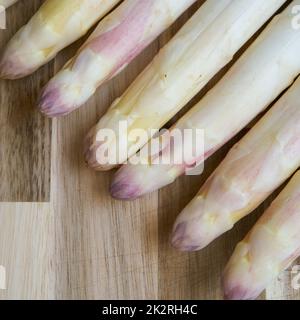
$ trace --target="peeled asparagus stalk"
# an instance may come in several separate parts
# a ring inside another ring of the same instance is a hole
[[[278,276],[280,272],[286,269],[300,254],[300,172],[298,171],[287,186],[257,223],[245,239],[238,244],[225,270],[223,281],[224,291],[225,298],[235,300],[248,300],[257,298],[270,282]]]
[[[200,164],[229,140],[257,115],[262,111],[285,89],[289,86],[300,72],[300,29],[292,29],[293,8],[296,4],[300,4],[299,0],[293,2],[282,14],[274,18],[266,29],[216,86],[171,129],[171,134],[176,130],[183,131],[187,129],[193,130],[200,129],[204,130],[204,152],[190,152],[191,156],[187,158],[180,164],[172,162],[176,154],[181,154],[187,149],[194,149],[194,141],[185,139],[183,148],[182,144],[176,144],[171,148],[166,147],[158,152],[154,152],[151,157],[143,160],[143,164],[136,165],[128,164],[122,167],[116,175],[111,187],[111,193],[113,197],[121,199],[133,199],[158,189],[173,182],[178,177],[186,172],[192,164]],[[167,157],[171,158],[170,165],[165,164],[160,160]],[[145,148],[150,148],[147,144]],[[197,247],[197,243],[192,245]]]
[[[53,78],[42,92],[39,106],[42,112],[51,117],[65,115],[76,109],[86,102],[95,92],[99,86],[119,73],[125,67],[150,43],[163,31],[169,27],[195,0],[182,0],[178,1],[170,0],[126,0],[116,9],[100,23],[94,32],[72,60],[68,62],[64,69]]]
[[[0,77],[7,79],[14,79],[23,77],[30,74],[49,61],[62,49],[81,37],[88,31],[90,27],[105,15],[113,6],[117,4],[120,0],[47,0],[38,11],[24,27],[11,39],[6,48],[0,61]]]
[[[2,7],[7,8],[17,2],[19,0],[0,0],[0,6],[4,6]]]
[[[181,250],[198,250],[204,247],[219,236],[233,227],[235,223],[248,214],[257,207],[278,187],[295,172],[300,165],[300,77],[289,90],[277,103],[240,142],[236,144],[213,174],[203,186],[198,194],[194,199],[182,212],[175,223],[172,241],[173,246]]]
[[[181,109],[192,97],[196,95],[219,70],[229,62],[237,51],[263,24],[285,1],[281,0],[266,1],[262,0],[210,0],[205,3],[170,42],[162,49],[152,62],[120,98],[116,100],[108,111],[87,136],[85,157],[88,164],[96,170],[108,170],[126,161],[129,157],[137,152],[153,135],[153,129],[159,129]],[[136,129],[145,131],[146,135],[137,141],[133,138],[128,138]],[[102,137],[104,129],[111,129],[116,134],[104,143]],[[128,126],[128,130],[119,129],[119,121],[124,121]],[[120,143],[125,137],[126,143]],[[103,156],[109,153],[109,157]]]

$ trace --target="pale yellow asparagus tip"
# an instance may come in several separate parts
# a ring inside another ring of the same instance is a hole
[[[7,45],[0,61],[0,74],[2,78],[9,79],[16,79],[28,75],[33,72],[56,56],[58,52],[85,34],[91,26],[107,13],[116,4],[121,0],[46,0],[38,11],[24,27],[20,29]]]
[[[248,235],[236,248],[225,270],[223,281],[224,291],[225,298],[233,300],[250,299],[255,299],[267,286],[272,281],[300,255],[300,171],[292,179],[287,186],[261,218]]]
[[[99,23],[98,27],[72,60],[49,82],[42,92],[39,103],[39,107],[44,114],[51,117],[65,115],[80,107],[83,104],[93,95],[99,86],[116,75],[122,70],[151,42],[163,31],[169,27],[195,0],[182,0],[178,1],[170,0],[126,0],[108,16]]]
[[[84,155],[87,165],[97,171],[106,171],[111,169],[115,166],[106,164],[102,167],[97,160],[96,157],[97,154],[95,150],[98,149],[102,142],[94,141],[93,138],[94,134],[95,136],[96,127],[93,127],[90,131],[88,135],[86,137],[84,141]]]

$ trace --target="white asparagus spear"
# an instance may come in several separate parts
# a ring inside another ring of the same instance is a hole
[[[171,131],[188,129],[192,130],[199,129],[204,130],[204,153],[190,152],[191,158],[185,158],[181,164],[174,164],[175,154],[183,154],[182,144],[177,144],[172,148],[166,148],[148,158],[148,165],[133,165],[129,164],[122,167],[115,177],[110,191],[114,197],[122,199],[132,199],[153,191],[173,182],[176,178],[185,173],[191,164],[195,163],[199,164],[211,155],[229,140],[257,115],[269,105],[283,90],[289,86],[300,72],[300,30],[292,27],[294,5],[300,4],[300,0],[296,0],[279,16],[275,17],[266,29],[223,78],[203,99],[175,124]],[[183,148],[194,150],[194,141],[185,139]],[[162,164],[161,159],[168,157],[171,159],[170,165]],[[158,163],[152,165],[153,159]]]
[[[300,77],[289,90],[242,140],[233,147],[224,160],[203,186],[198,194],[179,216],[175,224],[172,239],[172,245],[181,250],[198,250],[204,247],[219,236],[233,227],[235,223],[248,214],[257,207],[278,187],[295,172],[300,165]]]
[[[226,299],[239,300],[248,300],[257,298],[270,282],[278,276],[280,272],[288,268],[293,261],[300,255],[300,173],[299,170],[286,187],[256,224],[246,238],[238,244],[225,270],[223,279],[224,295]]]
[[[7,8],[17,2],[19,0],[0,0],[0,6],[4,6],[2,7]]]
[[[46,0],[38,11],[24,27],[20,29],[8,44],[0,60],[0,78],[11,79],[19,78],[30,74],[49,61],[61,50],[82,36],[115,5],[121,0]]]
[[[50,117],[65,115],[76,109],[86,102],[95,92],[99,86],[116,75],[123,69],[150,43],[163,31],[169,27],[195,0],[182,0],[178,1],[170,0],[126,0],[100,23],[94,32],[77,54],[49,83],[42,92],[39,107],[43,113]]]
[[[285,1],[281,0],[266,1],[262,0],[210,0],[205,3],[170,42],[160,52],[152,62],[120,98],[115,101],[109,110],[89,133],[86,140],[86,160],[91,167],[98,170],[108,170],[125,161],[145,144],[151,136],[150,130],[160,128],[182,108],[192,97],[196,95],[219,70],[229,62],[237,51]],[[149,134],[136,141],[127,137],[137,129],[142,130]],[[103,143],[102,134],[105,129],[112,129],[116,135]],[[119,121],[126,121],[128,128],[128,135],[123,131],[119,130]],[[119,146],[120,141],[125,137],[128,146]],[[112,155],[107,160],[106,154]]]

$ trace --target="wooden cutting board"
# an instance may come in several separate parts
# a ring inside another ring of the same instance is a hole
[[[120,95],[151,60],[158,51],[174,34],[203,1],[199,2],[192,8],[144,52],[118,77],[101,88],[93,98],[80,110],[65,118],[51,121],[43,117],[36,109],[35,102],[40,89],[62,66],[75,52],[81,42],[77,43],[58,55],[56,59],[30,77],[14,82],[0,80],[0,264],[6,269],[6,290],[0,290],[0,298],[5,299],[216,299],[222,299],[220,280],[222,271],[235,246],[244,236],[273,198],[269,199],[258,209],[229,232],[200,252],[190,254],[177,252],[171,248],[168,241],[171,228],[176,216],[191,199],[208,176],[222,160],[229,149],[244,133],[247,129],[206,162],[204,175],[182,177],[169,187],[133,202],[120,202],[111,199],[107,191],[113,173],[96,173],[86,168],[82,155],[82,141],[89,128],[96,122],[114,100]],[[17,30],[25,23],[41,4],[40,0],[24,0],[8,10],[7,19],[8,30],[0,30],[0,51]],[[300,291],[293,290],[291,284],[292,273],[291,268],[280,275],[261,297],[261,299],[300,299]],[[224,68],[186,108],[190,107],[196,102],[219,80],[228,68]]]

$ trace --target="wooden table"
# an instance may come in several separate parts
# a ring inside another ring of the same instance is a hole
[[[197,4],[136,59],[121,75],[101,88],[85,107],[65,118],[51,121],[43,117],[36,109],[35,102],[40,89],[54,73],[58,71],[79,46],[79,42],[58,55],[56,59],[30,77],[14,82],[0,80],[0,264],[6,268],[7,290],[0,290],[0,298],[46,299],[221,299],[220,275],[236,244],[247,232],[270,202],[270,198],[254,213],[240,223],[231,231],[200,252],[190,254],[177,252],[170,247],[168,239],[174,218],[191,199],[201,185],[222,159],[234,142],[244,134],[247,129],[206,162],[204,175],[183,177],[169,187],[134,202],[121,202],[112,200],[107,192],[113,173],[95,173],[85,166],[82,155],[82,141],[89,128],[94,124],[114,100],[120,95],[151,60],[154,56],[203,1]],[[0,48],[2,49],[12,35],[24,24],[40,5],[41,0],[24,0],[8,10],[7,18],[8,30],[0,30]],[[280,275],[260,298],[265,299],[300,299],[300,293],[291,288],[291,268]],[[187,107],[199,100],[222,76],[227,69],[216,76]]]

